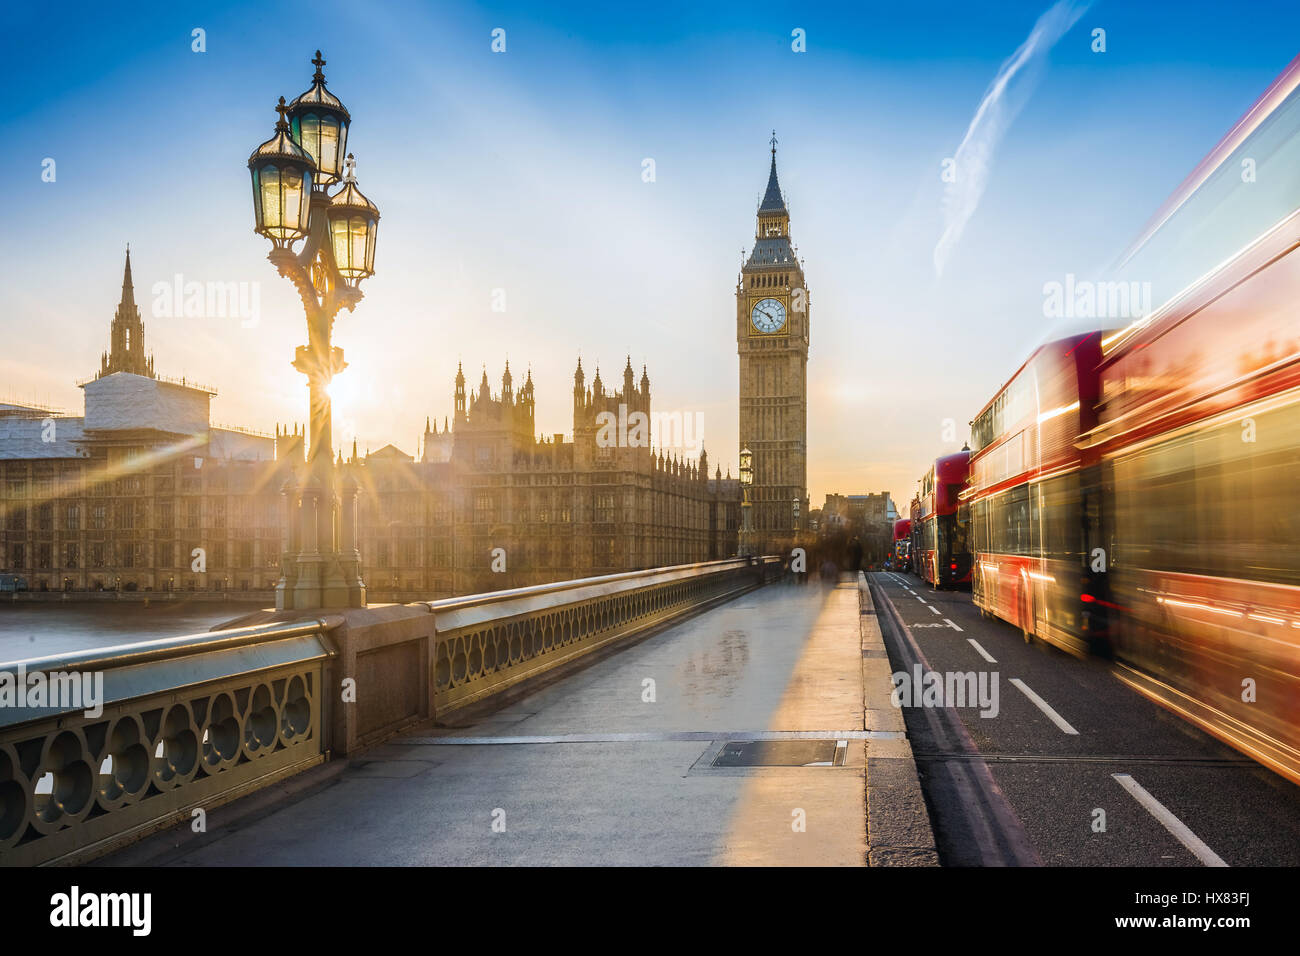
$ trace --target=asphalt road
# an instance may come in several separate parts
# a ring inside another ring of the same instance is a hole
[[[915,576],[887,572],[870,575],[894,671],[911,670],[917,648],[930,669],[942,673],[982,673],[991,698],[996,674],[997,715],[982,716],[980,707],[904,707],[905,718],[932,817],[940,855],[944,865],[1060,865],[1103,866],[1300,865],[1300,789],[1135,692],[1112,675],[1108,661],[1077,659],[1039,641],[1027,645],[1019,631],[1002,621],[982,618],[967,592],[935,591]]]

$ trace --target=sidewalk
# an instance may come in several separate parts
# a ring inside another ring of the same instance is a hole
[[[174,834],[158,835],[154,862],[189,865],[851,865],[915,861],[922,848],[913,828],[893,828],[885,818],[916,794],[915,773],[898,714],[888,703],[887,659],[881,707],[875,661],[864,642],[876,620],[859,612],[860,589],[848,579],[836,587],[770,585],[672,627],[462,728],[416,729],[366,753],[297,795],[222,825],[176,848]]]

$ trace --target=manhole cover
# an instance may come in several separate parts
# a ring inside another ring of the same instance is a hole
[[[732,741],[725,744],[712,763],[713,767],[758,767],[843,766],[843,754],[837,755],[837,741],[832,739],[799,739],[795,740]]]

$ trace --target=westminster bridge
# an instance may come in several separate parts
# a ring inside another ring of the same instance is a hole
[[[0,663],[0,704],[17,676],[45,675],[52,696],[62,675],[94,675],[103,691],[89,707],[10,697],[0,709],[0,865],[184,865],[767,864],[823,865],[1056,864],[1211,865],[1300,862],[1300,803],[1295,788],[1117,681],[1111,663],[1071,658],[978,614],[966,593],[931,591],[913,577],[884,572],[810,581],[766,557],[663,568],[436,601],[322,613],[261,612],[217,631]],[[1100,807],[1109,819],[1104,830],[1091,826]]]

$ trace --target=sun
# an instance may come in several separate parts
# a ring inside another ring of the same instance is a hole
[[[359,396],[355,378],[349,378],[345,376],[339,376],[331,381],[325,390],[331,401],[332,411],[336,414],[354,407]]]

